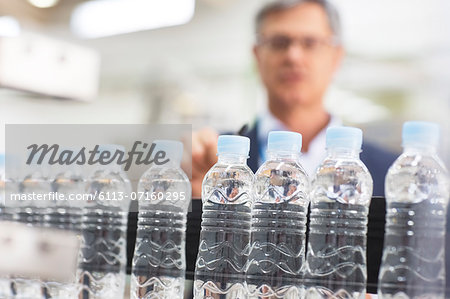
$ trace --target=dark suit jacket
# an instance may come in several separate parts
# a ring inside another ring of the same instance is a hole
[[[398,156],[375,145],[367,142],[363,142],[362,151],[360,157],[363,163],[366,165],[370,172],[373,180],[373,196],[384,196],[384,181],[387,171]],[[245,132],[243,132],[243,136],[246,136],[250,138],[250,152],[248,162],[249,166],[255,173],[259,166],[258,159],[259,161],[259,152],[258,129],[258,122],[256,122],[252,128]]]

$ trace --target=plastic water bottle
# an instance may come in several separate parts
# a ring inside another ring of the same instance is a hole
[[[19,194],[19,188],[21,179],[18,173],[17,157],[9,153],[8,156],[10,167],[8,167],[8,173],[6,173],[6,155],[0,154],[0,221],[0,225],[10,225],[7,222],[17,221],[19,212],[24,210],[22,206],[32,206],[28,203],[15,202],[10,199]],[[39,296],[40,288],[39,280],[33,279],[26,279],[23,277],[14,276],[10,273],[1,275],[0,280],[0,298],[22,298],[28,296],[33,296],[37,298]],[[27,285],[33,286],[29,288]],[[38,294],[34,294],[34,292],[38,292]],[[6,221],[3,224],[2,221]]]
[[[312,182],[310,198],[311,202],[310,229],[308,241],[305,283],[307,287],[306,298],[365,298],[367,274],[366,265],[366,237],[369,207],[372,194],[373,184],[369,171],[359,158],[362,142],[362,131],[356,128],[348,127],[332,127],[327,129],[326,143],[327,149],[327,156],[317,170]]]
[[[194,298],[228,298],[239,299],[248,298],[244,284],[245,278],[245,268],[249,250],[252,196],[252,188],[254,180],[254,174],[246,163],[249,151],[250,141],[247,137],[226,135],[221,135],[218,140],[218,162],[206,173],[202,186],[202,194],[203,210],[199,249],[196,265],[194,287]]]
[[[43,227],[46,208],[52,204],[49,200],[44,198],[52,191],[50,176],[50,170],[48,166],[48,162],[45,158],[42,164],[38,164],[37,159],[32,161],[30,165],[21,170],[24,175],[18,184],[19,191],[22,196],[26,197],[26,200],[15,201],[11,203],[12,220],[34,227]],[[12,291],[16,298],[43,298],[49,295],[40,277],[12,277],[11,284]],[[41,196],[45,199],[34,200]]]
[[[83,285],[80,294],[80,298],[87,299],[101,299],[120,298],[124,297],[126,257],[126,237],[127,219],[131,186],[127,176],[118,164],[100,165],[87,181],[87,190],[94,200],[85,200],[84,204],[81,229],[82,227],[81,255],[79,259],[78,274],[79,282]],[[99,150],[100,154],[106,150],[113,154],[117,150],[125,151],[123,147],[115,145],[104,145]]]
[[[65,168],[61,167],[56,170],[51,183],[53,192],[54,192],[65,197],[61,200],[56,200],[52,206],[48,208],[44,220],[45,226],[69,231],[79,233],[81,229],[81,224],[82,206],[81,201],[76,199],[76,197],[80,197],[85,192],[86,184],[80,169],[75,167],[66,167]]]
[[[76,196],[81,196],[85,190],[85,181],[82,176],[81,169],[75,166],[62,166],[56,168],[51,182],[52,190],[56,194],[63,195],[65,199],[50,202],[44,212],[43,219],[43,227],[63,230],[67,232],[79,235],[81,230],[82,210],[82,201],[76,199]],[[44,282],[45,288],[50,298],[76,298],[79,291],[80,286],[76,281],[76,274],[74,272],[73,281],[61,283],[61,282],[50,280]]]
[[[436,153],[439,137],[439,128],[437,124],[425,122],[406,122],[403,127],[402,137],[404,150],[402,154],[390,168],[386,177],[386,190],[387,210],[383,257],[379,275],[378,294],[380,298],[434,298],[444,298],[445,278],[445,237],[446,213],[449,196],[449,179],[446,169]]]
[[[44,223],[44,217],[46,213],[46,208],[53,204],[47,199],[44,198],[52,192],[50,169],[49,169],[46,159],[39,165],[34,159],[30,165],[22,170],[24,174],[23,178],[19,183],[19,191],[22,195],[26,196],[26,200],[13,203],[14,211],[14,220],[19,222],[28,224],[30,226],[35,226],[42,227]],[[37,198],[41,195],[43,199],[39,200],[33,200]]]
[[[293,132],[275,131],[268,134],[268,159],[258,170],[255,175],[254,196],[254,203],[252,211],[251,250],[249,255],[246,276],[247,287],[250,295],[254,298],[302,298],[304,291],[302,284],[302,274],[305,258],[305,239],[307,212],[309,201],[309,179],[299,160],[302,143],[302,135]]]
[[[165,152],[165,159],[170,159],[167,163],[160,165],[153,164],[142,176],[138,185],[139,204],[138,223],[136,245],[133,260],[133,266],[131,280],[131,298],[140,298],[183,299],[186,267],[185,256],[185,236],[187,212],[191,197],[191,186],[188,178],[180,167],[183,150],[183,144],[177,141],[165,140],[153,141],[156,145],[155,150]]]

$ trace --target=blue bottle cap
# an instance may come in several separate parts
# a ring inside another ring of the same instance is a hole
[[[440,129],[438,124],[432,122],[418,121],[408,121],[403,124],[402,137],[402,146],[430,146],[437,147],[439,143]]]
[[[233,135],[220,135],[218,139],[218,154],[232,154],[248,156],[250,148],[250,140],[248,137]]]
[[[326,145],[327,149],[334,148],[361,149],[362,143],[362,130],[358,128],[352,127],[338,126],[340,127],[329,127],[326,132]]]
[[[180,166],[182,158],[183,152],[183,143],[179,141],[171,140],[154,140],[155,146],[155,153],[159,151],[164,151],[165,153],[165,158],[167,158],[171,160],[175,165]]]
[[[287,131],[271,131],[268,135],[268,151],[278,151],[291,152],[300,153],[302,146],[302,135],[299,133]]]

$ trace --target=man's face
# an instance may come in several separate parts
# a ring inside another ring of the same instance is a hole
[[[325,92],[339,63],[342,53],[342,49],[334,44],[332,34],[325,11],[319,5],[311,3],[305,3],[286,10],[269,14],[263,22],[260,31],[259,41],[254,50],[262,80],[268,91],[269,100],[275,104],[290,107],[301,105],[312,105],[320,103]]]

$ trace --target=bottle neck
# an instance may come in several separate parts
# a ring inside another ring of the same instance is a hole
[[[272,151],[268,151],[267,154],[267,159],[270,160],[280,160],[278,159],[287,160],[299,160],[300,156],[300,153],[294,152],[290,152]]]
[[[330,157],[337,157],[354,158],[359,159],[359,155],[361,151],[361,149],[357,148],[346,148],[340,147],[338,148],[328,148],[327,151],[327,155]]]
[[[404,153],[413,154],[419,153],[424,154],[435,154],[436,152],[436,147],[429,145],[405,145],[403,149],[403,151]]]
[[[96,171],[108,172],[113,173],[122,173],[123,170],[122,170],[121,166],[114,163],[115,164],[101,165],[96,165],[95,170]]]
[[[247,155],[233,154],[228,153],[218,154],[218,163],[225,164],[246,164],[246,161],[248,157]]]

